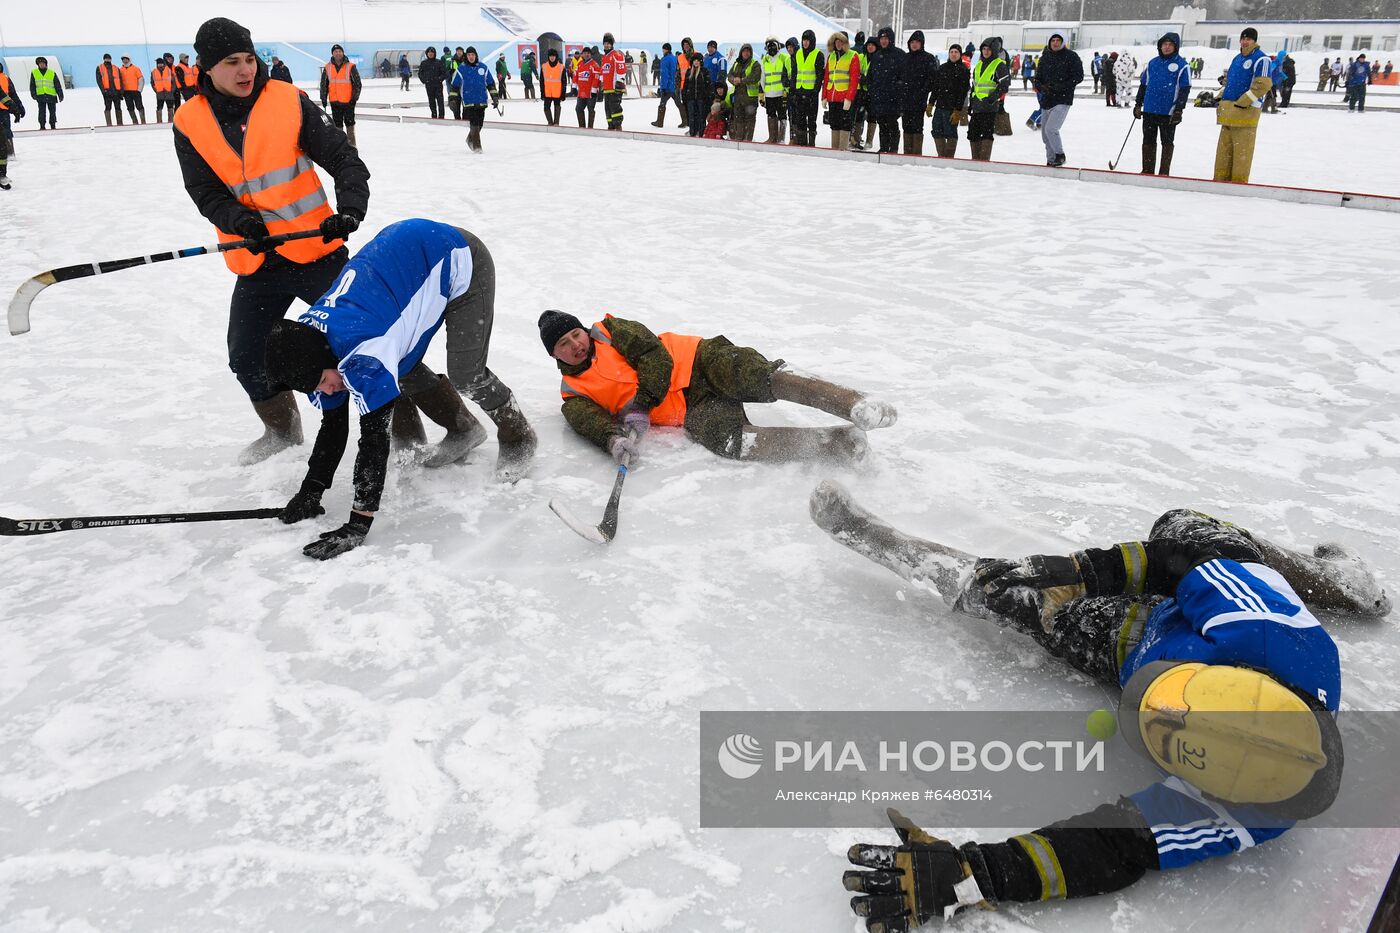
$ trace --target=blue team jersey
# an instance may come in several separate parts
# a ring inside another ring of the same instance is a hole
[[[1159,603],[1148,618],[1138,644],[1128,655],[1119,673],[1122,685],[1142,666],[1160,660],[1196,661],[1208,664],[1239,664],[1261,670],[1294,689],[1314,697],[1330,711],[1337,711],[1340,697],[1340,665],[1336,645],[1280,574],[1262,565],[1218,558],[1195,567],[1177,586],[1176,597]],[[1252,807],[1209,799],[1193,786],[1175,776],[1130,796],[1150,827],[1156,842],[1160,868],[1169,869],[1242,850],[1282,834],[1288,827]]]
[[[1226,83],[1221,92],[1221,100],[1234,101],[1250,89],[1252,82],[1259,77],[1267,77],[1271,70],[1271,60],[1256,46],[1249,55],[1237,54],[1229,66]],[[1262,99],[1253,102],[1252,106],[1262,109]]]
[[[441,323],[448,301],[467,293],[473,273],[469,247],[462,233],[452,226],[418,218],[389,225],[368,242],[348,263],[331,289],[296,319],[323,331],[331,348],[340,361],[338,368],[347,386],[346,392],[324,395],[316,390],[309,395],[313,405],[323,411],[339,407],[349,398],[361,416],[392,402],[399,394],[398,379],[419,363]]]

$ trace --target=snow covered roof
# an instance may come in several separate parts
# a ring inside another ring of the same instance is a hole
[[[600,40],[604,31],[614,32],[619,44],[673,40],[689,34],[700,44],[712,37],[718,41],[757,41],[771,33],[786,38],[811,27],[822,42],[836,24],[794,0],[612,0],[503,0],[494,4],[446,0],[221,0],[216,11],[247,26],[258,43],[335,39],[343,42],[444,41],[452,39],[533,38],[549,30],[568,40]],[[216,12],[207,5],[180,0],[143,0],[142,4],[87,0],[71,0],[62,4],[8,4],[0,35],[7,46],[52,45],[190,44],[199,25]]]

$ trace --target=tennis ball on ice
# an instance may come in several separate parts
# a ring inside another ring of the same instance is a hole
[[[1117,720],[1113,713],[1104,709],[1099,709],[1094,711],[1087,717],[1086,726],[1088,732],[1097,739],[1104,741],[1111,739],[1117,731]]]

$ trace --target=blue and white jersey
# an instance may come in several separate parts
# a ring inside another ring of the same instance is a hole
[[[1191,87],[1190,70],[1185,59],[1178,54],[1168,58],[1158,55],[1149,61],[1140,78],[1143,95],[1143,111],[1150,114],[1167,115],[1184,106]]]
[[[1300,692],[1317,698],[1330,712],[1338,709],[1340,694],[1340,667],[1337,646],[1281,575],[1261,564],[1215,559],[1197,566],[1179,582],[1175,597],[1159,602],[1147,620],[1139,644],[1129,653],[1120,672],[1120,685],[1146,664],[1163,660],[1197,661],[1208,664],[1239,664],[1260,670]],[[1245,805],[1224,803],[1204,797],[1196,787],[1174,776],[1130,796],[1153,831],[1161,869],[1169,869],[1248,848],[1283,834],[1279,819]]]
[[[1259,77],[1269,77],[1272,61],[1256,46],[1249,55],[1237,54],[1229,66],[1226,83],[1221,93],[1221,100],[1234,101],[1250,90],[1252,82]],[[1252,101],[1252,106],[1262,109],[1262,98]]]
[[[488,103],[490,94],[496,89],[496,82],[490,69],[481,62],[469,63],[464,61],[455,68],[450,81],[451,85],[460,89],[463,105],[484,105]]]
[[[420,362],[433,336],[441,326],[447,302],[466,293],[472,279],[472,261],[467,241],[456,227],[422,219],[412,219],[391,224],[369,241],[348,263],[331,289],[295,319],[321,330],[340,362],[338,367],[348,391],[327,395],[314,391],[309,395],[313,405],[324,411],[341,406],[349,397],[360,415],[379,409],[399,396],[398,379]]]
[[[1125,685],[1135,671],[1147,664],[1159,660],[1197,661],[1209,664],[1241,664],[1266,672],[1297,691],[1314,697],[1329,710],[1337,711],[1340,697],[1340,668],[1337,646],[1281,575],[1261,564],[1215,559],[1197,566],[1179,582],[1175,598],[1159,602],[1147,620],[1138,645],[1129,653],[1120,672],[1120,684]]]
[[[1129,796],[1141,813],[1151,830],[1156,844],[1160,870],[1169,870],[1211,858],[1235,853],[1282,835],[1287,829],[1276,816],[1267,816],[1249,806],[1233,805],[1227,808],[1223,803],[1205,797],[1191,784],[1174,776]],[[1248,828],[1252,821],[1257,828]]]

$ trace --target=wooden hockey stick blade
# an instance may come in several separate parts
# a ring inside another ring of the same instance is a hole
[[[549,508],[572,530],[585,539],[597,544],[607,544],[611,536],[605,537],[599,527],[587,524],[579,519],[565,506],[556,499],[550,499]]]
[[[8,306],[8,325],[11,335],[21,335],[30,331],[30,308],[33,301],[44,289],[57,281],[51,272],[45,272],[30,278],[21,284]]]

